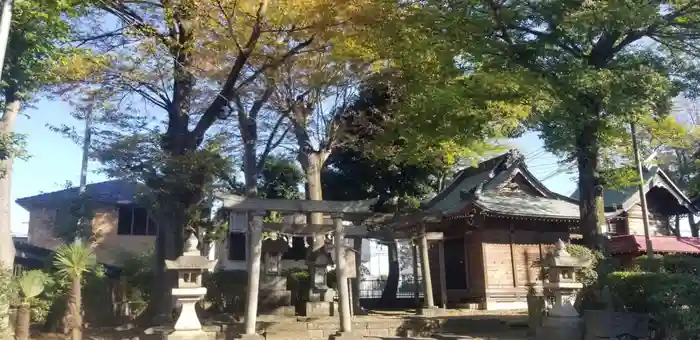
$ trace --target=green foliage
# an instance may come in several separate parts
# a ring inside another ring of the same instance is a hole
[[[129,303],[135,306],[136,313],[138,314],[140,309],[145,306],[151,295],[153,284],[155,257],[154,249],[149,250],[138,254],[126,253],[120,260],[120,278],[124,293]]]
[[[40,270],[31,270],[22,273],[16,280],[21,296],[23,300],[28,301],[37,297],[43,292],[46,284],[50,279],[46,273]]]
[[[300,199],[299,185],[303,182],[304,177],[303,173],[293,161],[287,159],[275,156],[269,156],[266,160],[258,177],[258,192],[260,197],[267,198],[290,199]]]
[[[700,292],[697,288],[700,282],[696,276],[681,274],[638,272],[618,272],[610,274],[608,278],[610,290],[613,295],[614,301],[620,310],[650,314],[661,327],[659,331],[669,339],[689,340],[696,339],[700,331]]]
[[[211,303],[211,308],[215,311],[222,313],[235,313],[242,312],[245,307],[245,289],[247,285],[247,271],[239,271],[227,270],[225,271],[216,271],[205,278],[204,285],[207,289],[205,300]]]
[[[13,283],[12,272],[5,266],[0,266],[0,320],[9,316],[9,307],[12,302],[15,301],[18,295],[17,286]],[[0,322],[0,339],[9,339],[10,329],[4,329],[4,327]]]
[[[97,261],[96,257],[92,249],[81,244],[61,245],[56,251],[53,264],[57,270],[57,273],[62,277],[72,280],[76,279],[80,280],[88,273],[93,273],[99,276],[103,276],[103,268]]]
[[[572,244],[568,244],[565,250],[573,256],[584,259],[590,260],[592,264],[588,267],[577,269],[577,280],[587,286],[593,285],[598,279],[598,271],[597,271],[599,263],[604,259],[602,254],[600,252],[581,245]]]
[[[700,273],[700,258],[684,255],[670,254],[668,255],[660,256],[650,259],[645,255],[640,256],[635,259],[633,270],[636,271],[642,271],[668,273],[673,274],[684,274],[694,276],[698,276]]]
[[[34,91],[46,86],[76,79],[67,74],[58,71],[66,61],[76,55],[84,54],[86,50],[72,47],[68,44],[76,35],[70,21],[86,13],[88,2],[80,0],[49,0],[45,1],[15,0],[8,46],[6,53],[3,74],[3,82],[19,96],[25,99]]]

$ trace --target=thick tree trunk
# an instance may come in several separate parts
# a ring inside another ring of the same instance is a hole
[[[258,184],[256,179],[258,174],[257,157],[254,143],[250,143],[246,142],[244,149],[244,171],[245,187],[246,197],[257,197],[257,184]],[[252,135],[257,135],[257,133],[248,132]],[[255,127],[252,128],[256,129]]]
[[[15,328],[15,340],[29,340],[30,338],[31,311],[29,303],[22,303],[18,308],[16,321]]]
[[[75,277],[71,279],[71,284],[67,308],[70,316],[70,335],[72,340],[82,340],[82,329],[83,325],[82,318],[82,311],[81,306],[82,302],[81,289],[81,277]]]
[[[12,239],[11,220],[11,192],[12,174],[14,157],[10,150],[3,150],[5,159],[0,161],[0,270],[7,270],[12,271],[14,263],[15,249]],[[15,89],[7,88],[5,92],[5,106],[2,117],[0,121],[0,138],[11,139],[14,131],[14,124],[20,108],[20,102],[17,98]],[[0,328],[5,329],[9,329],[10,324],[9,315],[9,305],[0,302]]]
[[[602,250],[603,246],[600,239],[599,228],[605,222],[604,215],[603,188],[599,172],[599,160],[600,146],[598,142],[598,127],[593,123],[584,128],[577,140],[577,156],[579,180],[578,190],[579,188],[580,228],[584,244],[592,248]]]
[[[386,284],[381,295],[380,299],[377,303],[378,307],[387,308],[392,307],[392,302],[396,301],[399,282],[399,276],[400,268],[398,256],[398,243],[394,241],[387,243],[388,250],[389,270]]]
[[[298,159],[302,166],[306,179],[306,196],[308,200],[313,200],[318,201],[323,200],[323,196],[321,182],[321,171],[329,155],[327,152],[321,151],[321,152],[305,150],[306,148],[300,146],[300,151],[298,155]],[[312,256],[323,247],[324,242],[323,235],[318,235],[313,239],[312,250]],[[308,223],[313,224],[323,224],[323,215],[320,213],[310,213]],[[303,140],[299,145],[308,145]]]
[[[14,262],[15,250],[12,239],[11,226],[11,192],[12,172],[14,157],[8,150],[4,150],[6,159],[0,162],[0,262],[0,266],[12,270]],[[14,131],[14,124],[20,108],[20,102],[16,97],[14,90],[8,89],[5,94],[5,102],[6,104],[0,124],[0,138],[11,139]]]

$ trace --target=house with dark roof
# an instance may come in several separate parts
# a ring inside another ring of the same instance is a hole
[[[476,303],[483,309],[526,308],[526,294],[529,286],[541,279],[537,263],[554,245],[558,239],[575,242],[580,238],[579,223],[580,215],[577,196],[570,197],[551,192],[528,169],[523,156],[515,149],[503,154],[461,171],[449,185],[424,205],[423,211],[437,217],[432,220],[425,220],[427,232],[442,232],[445,239],[430,242],[431,281],[441,283],[432,287],[434,299],[445,305],[457,303]],[[659,168],[651,168],[645,174],[647,180],[646,195],[652,218],[654,244],[659,243],[658,250],[669,252],[700,252],[700,248],[692,248],[691,243],[671,235],[669,220],[672,216],[696,212],[691,203]],[[605,215],[613,239],[611,246],[619,256],[636,256],[642,252],[644,243],[637,240],[643,232],[637,192],[633,187],[617,191],[609,189],[605,194],[607,207]],[[412,230],[417,226],[410,223],[397,227]]]
[[[111,180],[87,185],[85,196],[94,206],[93,211],[92,226],[93,230],[103,236],[101,243],[95,250],[99,261],[109,264],[116,264],[124,253],[131,253],[135,254],[147,251],[154,246],[157,225],[144,207],[139,206],[136,202],[137,195],[139,191],[139,185],[121,180]],[[29,212],[28,233],[26,243],[33,246],[51,250],[55,250],[62,242],[54,236],[58,214],[73,202],[78,201],[79,191],[76,187],[18,199],[15,202]]]
[[[677,253],[700,254],[700,239],[689,237],[682,237],[673,220],[678,216],[687,216],[698,212],[698,207],[681,191],[664,171],[656,166],[643,168],[645,199],[646,197],[649,222],[649,233],[653,248],[656,253]],[[633,185],[617,189],[606,189],[603,194],[608,228],[607,232],[611,236],[609,245],[611,253],[624,260],[630,260],[646,252],[646,243],[644,235],[644,227],[638,186]],[[570,196],[574,199],[578,199],[578,191]]]

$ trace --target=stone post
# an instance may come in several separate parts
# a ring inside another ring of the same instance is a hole
[[[447,297],[446,276],[445,259],[444,244],[444,240],[440,240],[438,243],[439,251],[439,267],[440,279],[441,301],[441,307],[446,310],[447,307]]]
[[[258,306],[258,302],[260,275],[262,244],[263,220],[265,213],[264,211],[257,211],[253,213],[253,220],[249,226],[250,248],[248,262],[248,286],[246,299],[245,330],[245,336],[252,338],[256,336],[256,326]]]
[[[351,321],[348,282],[346,272],[345,247],[344,230],[342,218],[340,215],[333,215],[335,247],[336,263],[336,272],[339,298],[340,330],[343,333],[351,332]]]
[[[360,304],[360,286],[361,276],[362,254],[362,245],[363,237],[355,237],[353,241],[353,247],[355,251],[355,263],[356,277],[351,280],[352,287],[351,288],[353,297],[352,300],[352,306],[353,314],[356,315],[365,314]]]
[[[418,255],[417,246],[414,239],[411,242],[412,255],[413,263],[412,262],[413,268],[414,294],[414,300],[416,309],[419,310],[421,306],[420,303],[420,283],[418,279],[419,277]]]
[[[430,271],[429,255],[429,251],[426,232],[425,224],[421,224],[420,235],[420,244],[419,242],[421,257],[421,264],[422,274],[424,286],[423,288],[424,292],[424,309],[432,309],[435,307],[434,302],[432,291],[432,283]]]

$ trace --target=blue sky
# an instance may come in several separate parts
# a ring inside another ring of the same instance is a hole
[[[16,132],[27,135],[28,152],[31,157],[27,160],[17,160],[13,172],[13,181],[12,196],[13,201],[19,198],[62,189],[68,180],[77,185],[79,179],[81,156],[81,147],[57,133],[50,131],[47,125],[57,126],[63,124],[75,127],[82,132],[82,124],[70,116],[71,107],[64,102],[44,100],[38,103],[35,108],[26,110],[26,115],[19,117],[16,126]],[[535,134],[528,134],[510,143],[528,157],[528,164],[535,175],[542,179],[557,168],[556,159],[553,155],[541,151],[542,143]],[[575,190],[575,183],[570,174],[561,174],[544,182],[552,190],[567,195]],[[21,235],[26,234],[29,215],[23,208],[14,203],[11,212],[13,234]],[[88,182],[97,182],[107,179],[104,175],[90,171]],[[91,170],[98,170],[99,164],[91,163]]]

